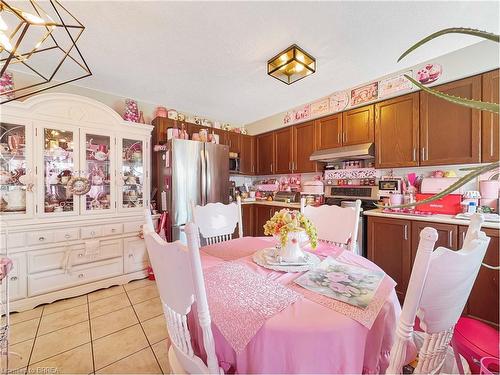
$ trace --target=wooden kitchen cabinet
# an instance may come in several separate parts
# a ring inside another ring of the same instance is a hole
[[[317,163],[309,160],[311,155],[316,149],[315,130],[315,125],[313,121],[293,126],[293,150],[292,169],[294,173],[317,172]]]
[[[362,107],[356,108],[342,113],[343,116],[342,121],[343,134],[342,135],[342,142],[343,146],[355,145],[374,142],[374,104]]]
[[[246,236],[253,236],[255,235],[254,231],[255,217],[255,209],[254,205],[250,204],[243,204],[242,207],[243,235]]]
[[[482,130],[481,134],[482,154],[481,162],[494,162],[500,160],[499,145],[499,140],[500,136],[499,127],[499,115],[491,112],[484,111],[481,113],[482,119]],[[482,75],[482,100],[488,102],[499,103],[499,82],[500,70],[497,69]]]
[[[263,227],[268,220],[273,216],[276,211],[276,207],[265,205],[255,205],[255,225],[254,230],[255,236],[264,236],[264,231]]]
[[[499,325],[499,290],[499,281],[500,271],[481,266],[467,303],[466,310],[467,315],[484,321],[498,327]],[[488,265],[496,267],[500,266],[499,255],[500,242],[499,239],[499,230],[484,228],[481,230],[491,239],[483,262]],[[464,237],[467,230],[467,226],[460,226],[458,238],[460,247],[462,246]]]
[[[420,239],[420,232],[426,227],[431,227],[437,230],[438,234],[438,240],[436,241],[435,248],[442,246],[453,250],[457,250],[459,248],[458,243],[458,229],[457,225],[449,224],[438,223],[418,221],[412,221],[411,227],[413,232],[411,233],[412,245],[411,260],[412,266],[416,255],[417,250]]]
[[[273,173],[279,174],[286,173],[292,173],[293,148],[292,150],[293,140],[293,127],[288,127],[286,128],[274,131],[274,143],[275,141],[274,150],[275,155],[274,162]]]
[[[427,166],[434,165],[457,164],[476,163],[480,162],[481,111],[448,102],[428,93],[420,91],[420,165]],[[475,76],[435,87],[438,90],[446,94],[457,96],[464,98],[481,100],[481,76]]]
[[[224,143],[229,146],[230,152],[234,152],[239,154],[241,151],[241,134],[236,132],[224,131],[225,138],[225,142]]]
[[[256,136],[256,147],[257,153],[256,157],[257,161],[257,173],[261,175],[272,174],[274,169],[273,167],[274,157],[274,148],[275,144],[274,139],[274,133],[270,132]]]
[[[241,135],[240,152],[240,172],[247,175],[254,174],[256,170],[255,161],[255,140],[253,136],[245,135]]]
[[[411,221],[409,220],[378,217],[369,216],[368,219],[368,240],[367,257],[385,271],[397,284],[395,288],[399,299],[402,303],[404,299],[411,271]]]
[[[322,150],[334,148],[342,146],[342,113],[338,113],[333,115],[322,118],[315,120],[316,150]]]
[[[419,165],[419,155],[418,151],[419,147],[419,93],[415,93],[384,101],[375,104],[375,164],[376,168],[410,167]]]
[[[462,247],[464,237],[468,227],[459,225],[369,216],[368,221],[368,248],[367,252],[368,258],[380,267],[397,282],[396,291],[402,303],[407,288],[418,246],[420,233],[424,227],[434,227],[438,232],[438,239],[434,248],[442,246],[456,251]],[[499,295],[500,271],[482,266],[473,287],[466,306],[464,310],[464,314],[484,321],[497,327],[499,326]],[[491,238],[487,252],[483,262],[494,267],[498,267],[500,263],[499,256],[500,234],[498,230],[485,228],[481,229]]]

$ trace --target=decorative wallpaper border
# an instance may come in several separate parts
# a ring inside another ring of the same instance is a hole
[[[401,72],[348,89],[339,91],[310,103],[295,108],[285,113],[282,123],[285,126],[332,114],[343,111],[350,108],[375,102],[384,99],[400,95],[414,91],[416,88],[410,81],[406,79],[405,75],[411,76],[423,84],[430,84],[435,82],[442,76],[443,70],[442,65],[437,63],[427,63],[416,68]]]

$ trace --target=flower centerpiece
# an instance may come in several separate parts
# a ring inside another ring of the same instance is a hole
[[[310,245],[314,249],[317,245],[317,232],[316,228],[308,218],[298,211],[291,211],[287,209],[282,209],[274,214],[272,218],[265,223],[264,230],[265,235],[272,235],[278,238],[281,245],[280,256],[284,261],[291,262],[295,262],[306,257],[301,248],[304,237],[308,237]]]

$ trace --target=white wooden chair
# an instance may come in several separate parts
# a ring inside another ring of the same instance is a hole
[[[188,248],[179,241],[167,243],[147,224],[143,226],[144,235],[150,260],[155,273],[156,282],[162,303],[171,345],[169,349],[168,356],[173,373],[206,374],[223,374],[222,369],[218,366],[211,326],[211,320],[207,300],[198,245],[198,229],[193,223],[188,223],[185,228],[188,242]],[[187,321],[187,315],[191,310],[191,306],[195,301],[199,321],[203,334],[203,344],[207,357],[207,363],[194,354],[191,342],[191,337]]]
[[[237,202],[226,205],[221,203],[209,203],[204,206],[201,206],[192,204],[193,220],[199,228],[200,233],[205,242],[209,245],[225,241],[231,240],[237,225],[238,225],[238,230],[239,238],[243,237],[242,213],[241,206],[241,201],[238,196]]]
[[[352,251],[356,251],[358,234],[361,205],[361,200],[356,200],[355,207],[342,207],[334,205],[322,205],[318,207],[310,206],[305,206],[305,200],[301,199],[301,212],[313,222],[317,229],[318,236],[318,240],[334,243],[339,246],[344,247]]]
[[[484,257],[490,240],[480,229],[484,219],[481,215],[474,215],[471,220],[462,249],[457,252],[443,247],[439,247],[433,251],[438,235],[436,229],[427,227],[422,230],[418,247],[401,315],[397,326],[395,341],[390,354],[390,363],[386,374],[401,373],[405,364],[406,350],[409,343],[413,338],[413,329],[416,315],[420,320],[420,326],[424,332],[423,344],[419,352],[418,364],[413,373],[418,374],[430,374],[439,373],[444,362],[446,353],[453,335],[454,327],[462,312],[470,293]],[[455,357],[459,371],[464,372],[459,354],[455,350]]]

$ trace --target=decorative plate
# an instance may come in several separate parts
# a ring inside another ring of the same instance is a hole
[[[297,263],[292,263],[294,264],[283,262],[279,263],[275,257],[276,248],[266,248],[256,251],[253,256],[253,261],[257,264],[265,268],[270,269],[277,271],[294,273],[297,272],[304,272],[309,270],[313,268],[318,265],[321,261],[317,255],[307,252],[306,253],[308,257],[307,263],[303,264]]]
[[[91,186],[90,182],[87,178],[83,177],[72,177],[68,182],[66,186],[68,190],[72,193],[76,195],[83,195],[90,191]]]

